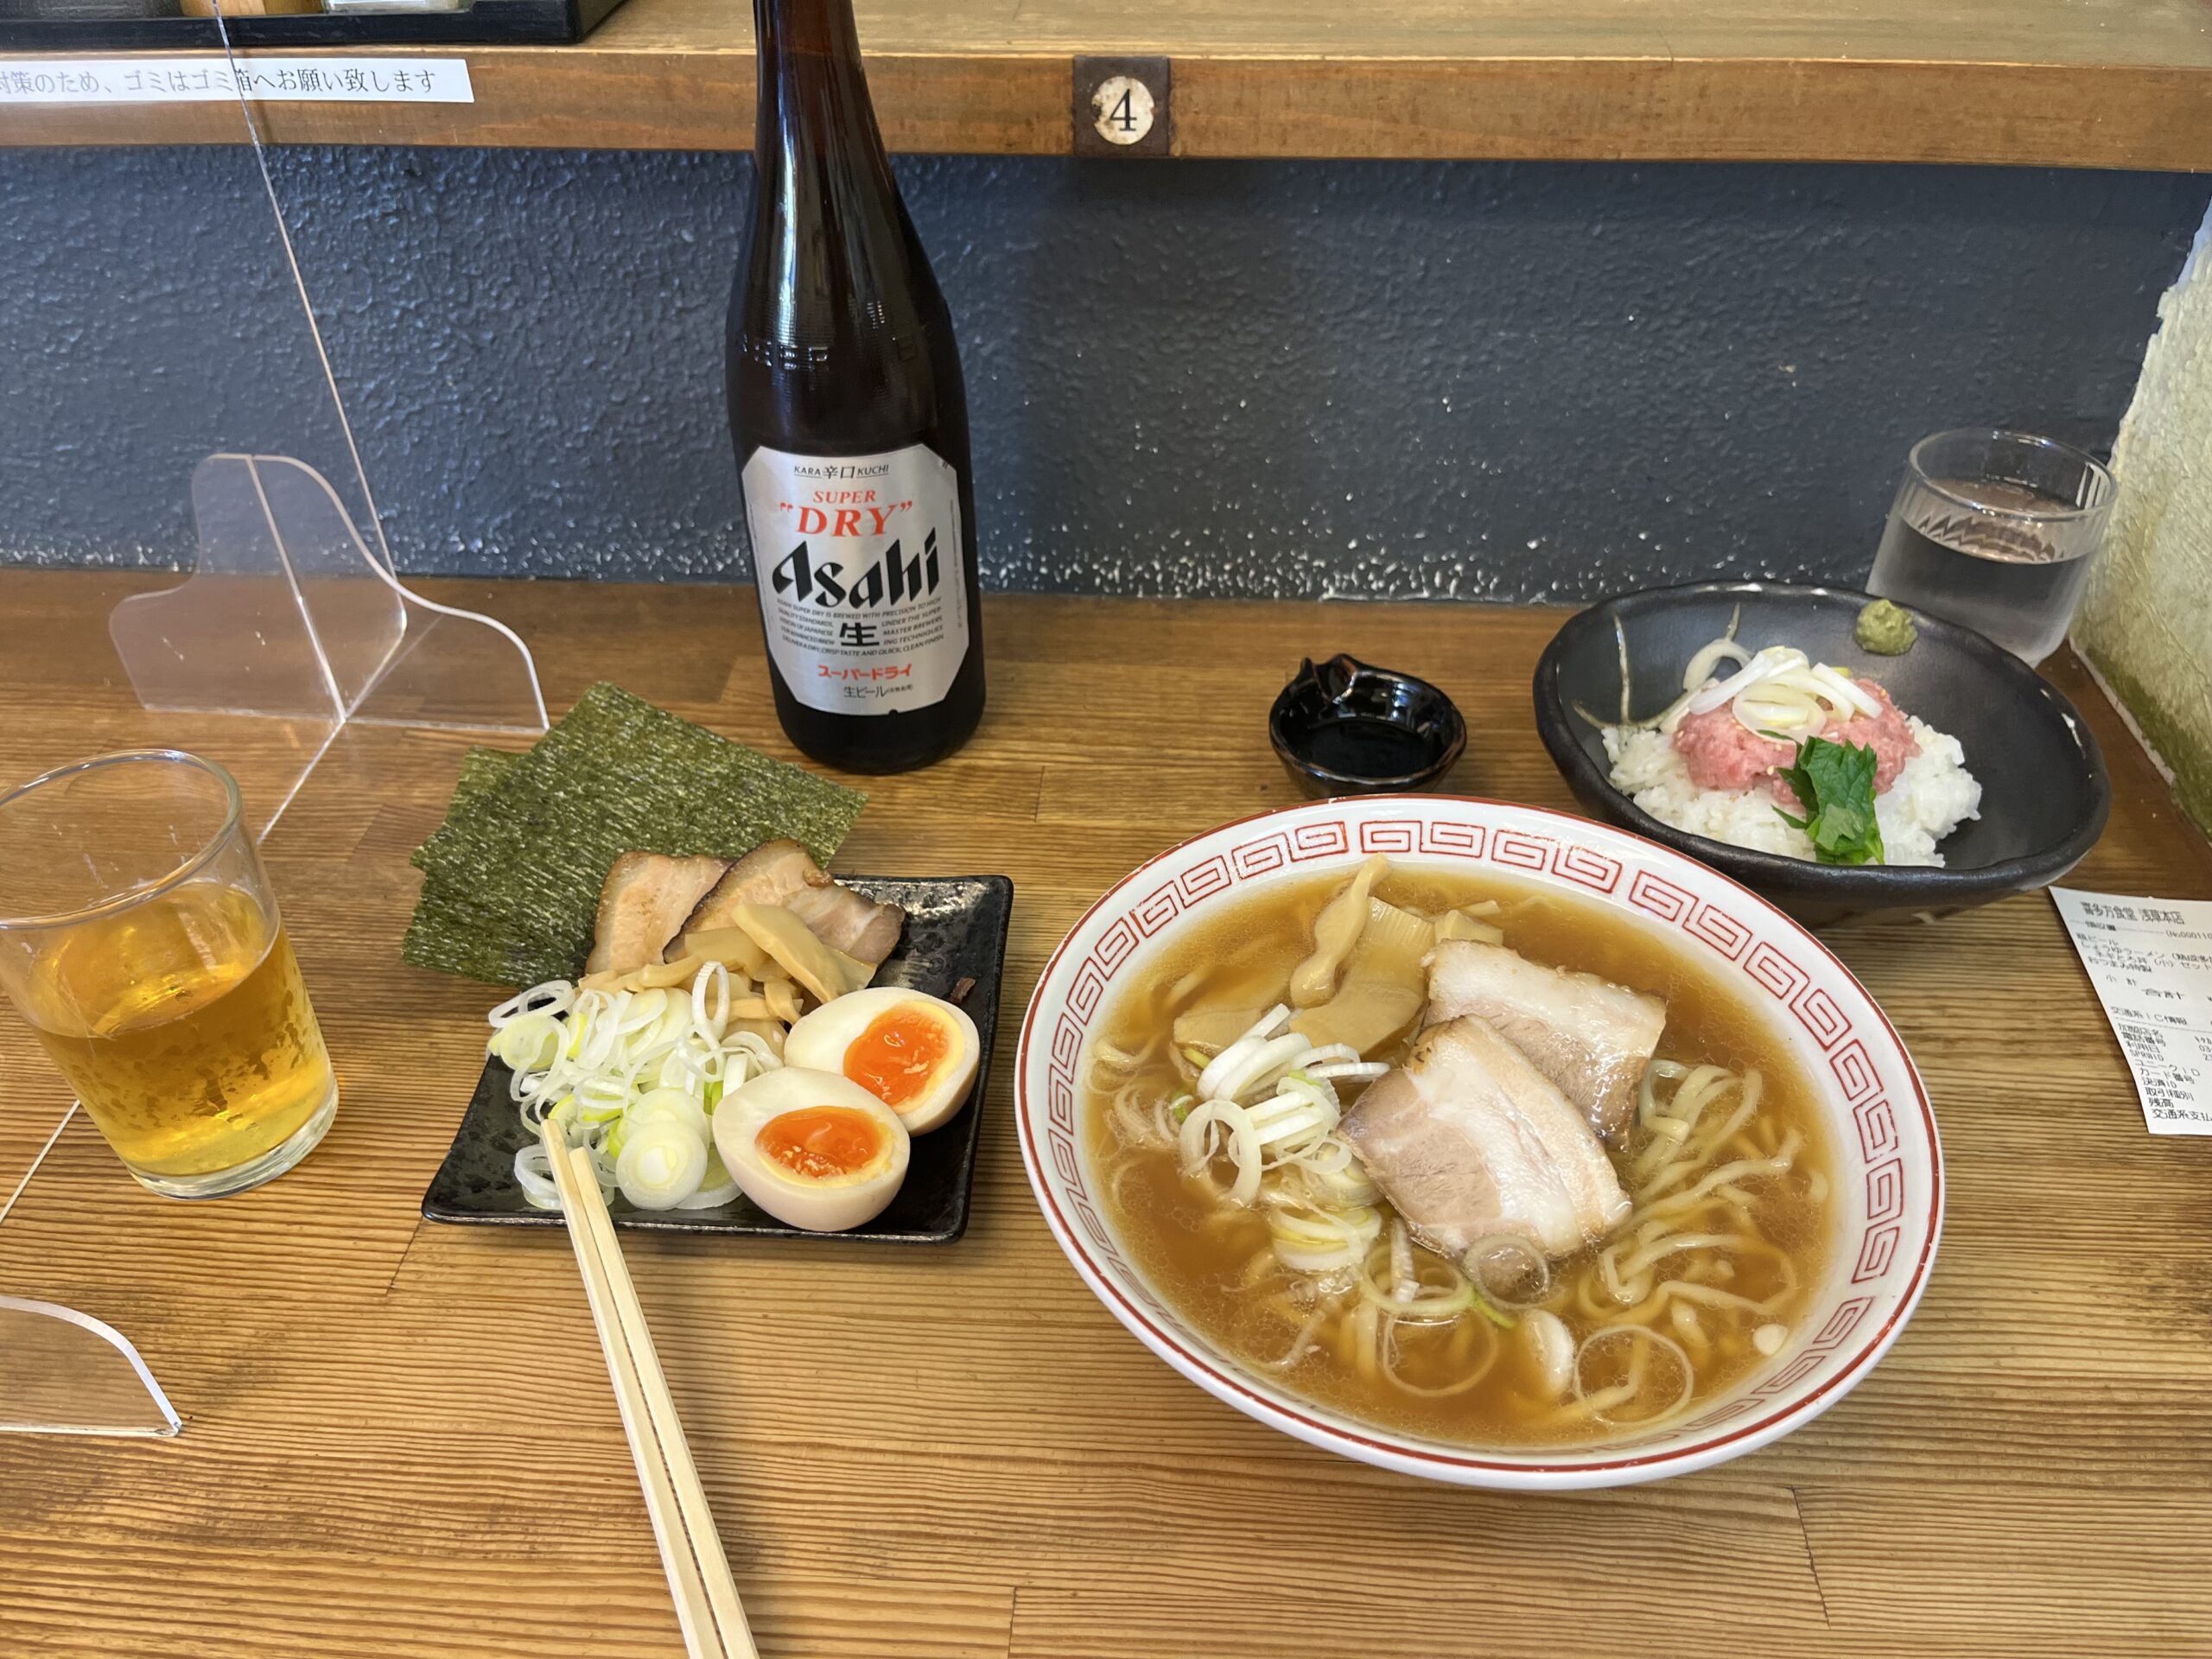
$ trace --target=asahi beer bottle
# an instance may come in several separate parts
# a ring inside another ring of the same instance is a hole
[[[963,390],[950,318],[887,160],[862,72],[849,0],[754,0],[759,57],[755,207],[749,250],[734,286],[727,339],[729,410],[776,706],[785,732],[805,753],[836,767],[880,773],[925,766],[957,749],[978,725],[985,697],[971,469]]]

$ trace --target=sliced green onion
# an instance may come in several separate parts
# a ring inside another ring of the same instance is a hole
[[[754,1031],[726,1034],[731,1002],[728,969],[712,963],[686,987],[614,993],[580,990],[567,982],[550,982],[511,998],[493,1012],[488,1048],[516,1073],[510,1090],[532,1142],[516,1155],[515,1179],[531,1205],[556,1208],[549,1166],[536,1138],[541,1123],[553,1123],[567,1144],[587,1150],[603,1191],[619,1190],[638,1209],[699,1207],[729,1202],[737,1191],[710,1148],[709,1116],[726,1090],[782,1064],[772,1045]]]
[[[739,1195],[738,1185],[729,1175],[717,1151],[709,1147],[706,1170],[700,1189],[676,1207],[689,1210],[715,1207],[731,1202]]]
[[[703,1140],[709,1135],[707,1117],[701,1100],[682,1090],[664,1087],[652,1090],[632,1102],[623,1117],[626,1126],[634,1131],[647,1122],[663,1117],[671,1118]]]
[[[1470,1279],[1470,1287],[1473,1299],[1473,1308],[1503,1330],[1513,1330],[1519,1322],[1516,1317],[1497,1306],[1484,1292],[1480,1285]]]
[[[663,1116],[632,1127],[616,1163],[616,1180],[625,1198],[640,1209],[662,1210],[677,1207],[701,1190],[707,1169],[708,1154],[705,1141],[680,1122]]]
[[[559,1019],[550,1014],[534,1011],[524,1013],[496,1027],[486,1046],[489,1052],[518,1075],[543,1071],[551,1066],[559,1055],[564,1034]]]

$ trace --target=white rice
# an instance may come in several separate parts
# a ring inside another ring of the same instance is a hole
[[[1761,785],[1742,790],[1700,790],[1692,784],[1686,762],[1667,735],[1651,728],[1624,734],[1609,728],[1602,734],[1611,764],[1611,781],[1650,815],[1677,829],[1745,848],[1812,861],[1815,852],[1807,835],[1779,817],[1774,793]],[[1921,748],[1875,804],[1889,865],[1942,866],[1937,844],[1963,822],[1979,817],[1981,786],[1964,766],[1960,742],[1908,715]]]

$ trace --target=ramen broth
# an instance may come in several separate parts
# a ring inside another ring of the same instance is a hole
[[[1172,1034],[1176,1016],[1218,1006],[1245,1009],[1281,1001],[1293,969],[1313,950],[1316,915],[1346,884],[1341,874],[1288,884],[1221,905],[1175,932],[1109,1003],[1089,1055],[1084,1110],[1088,1153],[1122,1245],[1155,1288],[1192,1326],[1256,1373],[1351,1417],[1443,1441],[1497,1447],[1607,1441],[1680,1420],[1794,1346],[1830,1248],[1832,1155],[1807,1082],[1778,1038],[1744,996],[1663,936],[1598,906],[1529,886],[1393,865],[1373,888],[1376,899],[1427,914],[1483,905],[1509,947],[1535,963],[1585,971],[1664,999],[1667,1018],[1643,1108],[1606,1153],[1635,1210],[1614,1234],[1548,1266],[1548,1283],[1522,1282],[1450,1321],[1382,1319],[1383,1355],[1348,1273],[1301,1274],[1272,1249],[1267,1201],[1242,1205],[1224,1198],[1226,1163],[1190,1176],[1177,1147],[1131,1124],[1187,1117],[1198,1055],[1177,1060]],[[1665,1108],[1686,1067],[1726,1067],[1731,1077],[1700,1072],[1707,1101],[1689,1140],[1716,1137],[1740,1114],[1745,1074],[1757,1071],[1753,1109],[1699,1167],[1656,1177],[1675,1149]],[[1677,1228],[1638,1233],[1657,1197],[1690,1195],[1718,1172],[1714,1192],[1671,1206]],[[1414,1247],[1416,1276],[1426,1289],[1461,1274],[1432,1251]],[[1414,1046],[1411,1028],[1363,1057],[1395,1064]],[[1561,1340],[1573,1341],[1573,1374],[1559,1387]],[[1337,1084],[1347,1112],[1363,1084]],[[1407,1239],[1394,1227],[1401,1275]]]

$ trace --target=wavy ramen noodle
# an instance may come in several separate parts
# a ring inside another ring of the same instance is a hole
[[[1290,883],[1223,904],[1180,930],[1114,995],[1086,1055],[1084,1130],[1098,1187],[1129,1256],[1189,1323],[1249,1369],[1348,1416],[1443,1441],[1497,1448],[1626,1440],[1715,1401],[1795,1347],[1830,1248],[1832,1156],[1808,1085],[1778,1036],[1746,998],[1662,935],[1594,906],[1538,889],[1376,859],[1356,874]],[[1488,976],[1471,1023],[1456,1014],[1475,969]]]

